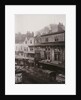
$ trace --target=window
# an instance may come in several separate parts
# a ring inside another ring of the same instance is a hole
[[[50,60],[50,53],[49,51],[47,55],[49,60]]]
[[[41,43],[42,39],[41,41],[41,37],[39,42]]]
[[[26,48],[24,46],[24,51],[26,51]]]
[[[27,46],[27,50],[28,52],[28,48]]]
[[[26,57],[28,57],[28,54],[26,54]]]
[[[55,53],[55,61],[58,61],[58,54]]]
[[[21,56],[23,56],[23,53],[21,53]]]
[[[31,46],[30,51],[33,51],[33,48]]]
[[[45,41],[48,42],[48,38],[46,38]]]
[[[55,49],[54,58],[55,61],[59,61],[60,59],[60,54],[59,49]]]
[[[50,50],[50,47],[47,49]]]
[[[25,44],[27,44],[27,41],[25,41]]]
[[[32,44],[32,40],[30,40],[31,45]]]
[[[58,41],[58,37],[55,37],[55,41]]]
[[[47,50],[47,47],[44,49]]]

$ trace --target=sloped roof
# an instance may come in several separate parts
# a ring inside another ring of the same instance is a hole
[[[48,34],[41,35],[41,37],[45,36],[52,35],[63,33],[65,33],[64,29],[63,31],[57,32],[52,33]]]
[[[20,44],[24,42],[27,37],[28,41],[32,36],[28,37],[27,34],[16,34],[15,37],[15,43],[16,43]]]

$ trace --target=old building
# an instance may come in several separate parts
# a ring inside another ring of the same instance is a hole
[[[27,43],[27,38],[24,38],[26,39],[21,42],[15,44],[15,56],[18,57],[23,58],[27,57],[28,48]]]
[[[41,37],[35,38],[35,49],[38,48],[39,48],[41,54],[41,58],[45,60],[46,60],[46,59],[50,61],[50,63],[58,63],[56,64],[60,63],[64,63],[65,57],[65,38],[64,40],[65,36],[65,31],[59,31],[57,32],[43,35],[39,36]]]
[[[65,62],[65,30],[64,32],[65,28],[64,25],[60,23],[59,23],[57,27],[57,25],[53,25],[51,24],[51,28],[53,28],[53,26],[54,26],[54,32],[53,30],[47,33],[47,34],[38,35],[34,36],[36,37],[32,36],[28,38],[27,36],[23,38],[23,41],[19,43],[17,42],[15,45],[15,53],[16,57],[24,58],[25,59],[34,60],[36,54],[38,55],[37,57],[37,61],[38,59],[42,60],[46,60],[50,62],[51,63],[57,64],[62,63],[64,64]],[[55,29],[56,26],[56,31]]]
[[[31,59],[34,59],[35,50],[34,49],[34,37],[30,37],[32,38],[29,38],[27,44],[28,48],[27,57]]]
[[[34,49],[34,37],[30,37],[28,40],[27,36],[24,40],[24,41],[21,42],[23,43],[16,43],[15,46],[15,53],[16,57],[17,57],[24,58],[22,57],[27,58],[34,58],[34,52],[35,54]]]

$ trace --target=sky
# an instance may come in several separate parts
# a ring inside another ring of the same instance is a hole
[[[35,34],[35,32],[40,30],[46,26],[48,26],[50,24],[58,24],[60,22],[64,24],[65,26],[65,15],[63,14],[16,14],[15,17],[15,33],[21,32],[22,34],[26,34],[27,31],[34,32]]]

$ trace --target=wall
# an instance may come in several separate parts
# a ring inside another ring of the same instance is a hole
[[[46,40],[46,38],[48,38],[48,42],[55,42],[55,39],[58,38],[58,42],[63,41],[64,41],[64,33],[62,33],[60,34],[51,35],[43,36],[41,38],[41,43],[47,43]]]
[[[34,37],[33,37],[29,39],[28,42],[28,53],[34,53]],[[33,50],[32,51],[32,49],[33,49]]]

